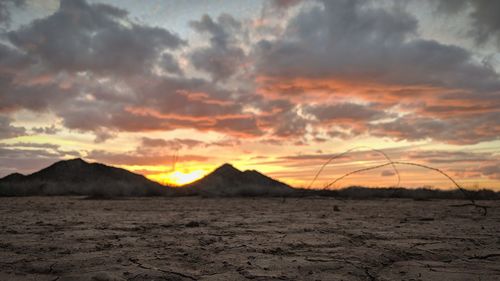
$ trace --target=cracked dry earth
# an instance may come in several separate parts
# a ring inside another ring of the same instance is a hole
[[[28,198],[0,198],[0,280],[270,280],[500,280],[500,201],[481,202],[491,207],[486,217],[472,208],[451,206],[467,202],[438,200],[420,201],[393,199],[389,200],[341,201],[331,198],[303,198],[299,199],[255,198],[210,199],[193,197],[185,198],[136,198],[120,200],[84,200],[78,197],[32,197]]]

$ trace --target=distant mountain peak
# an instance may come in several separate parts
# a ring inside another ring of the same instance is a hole
[[[215,169],[212,173],[217,174],[233,174],[238,173],[236,174],[242,173],[239,169],[235,168],[232,164],[226,163],[224,163],[224,164]]]
[[[136,174],[123,169],[98,163],[89,163],[79,157],[74,159],[62,160],[57,162],[41,170],[26,176],[15,174],[10,175],[0,180],[0,195],[88,195],[103,194],[111,196],[140,196],[154,194],[165,194],[166,188],[155,182],[150,181],[142,175]]]
[[[56,164],[59,163],[77,164],[78,165],[84,164],[88,164],[90,163],[86,161],[81,158],[75,158],[73,159],[62,160],[57,162],[56,163]]]
[[[24,175],[16,172],[11,174],[10,174],[1,179],[2,180],[7,181],[11,181],[20,180],[24,178],[26,176]]]
[[[78,162],[89,163],[81,158],[75,158],[73,159],[64,160],[62,161],[73,162]]]
[[[278,195],[285,194],[291,191],[291,187],[283,183],[264,175],[255,170],[250,170],[242,171],[227,163],[225,163],[201,179],[200,179],[186,186],[196,193],[211,196],[211,195],[218,196],[256,195]]]

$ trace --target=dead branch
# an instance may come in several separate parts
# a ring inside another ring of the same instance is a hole
[[[362,149],[368,149],[372,151],[376,152],[384,156],[388,162],[393,163],[392,159],[384,152],[381,150],[376,149],[366,146],[359,146],[350,149],[341,153],[334,155],[326,162],[322,165],[309,185],[308,188],[311,188],[314,183],[317,179],[326,166],[330,164],[333,160],[340,158],[346,155],[355,150]],[[401,178],[399,172],[394,164],[392,164],[393,169],[395,172],[397,176],[397,182],[396,187],[398,187],[400,183]]]
[[[437,172],[441,174],[450,180],[463,194],[468,200],[470,200],[472,205],[483,210],[485,216],[487,213],[487,206],[479,205],[475,202],[475,200],[468,195],[466,190],[457,183],[453,178],[443,171],[439,169],[425,165],[416,163],[408,162],[392,161],[388,161],[390,162],[374,166],[364,168],[349,172],[340,177],[336,178],[336,179],[325,186],[324,189],[330,188],[333,185],[339,181],[349,176],[354,174],[363,172],[380,168],[391,165],[401,165],[414,166],[423,168]]]

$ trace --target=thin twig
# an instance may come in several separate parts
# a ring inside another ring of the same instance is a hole
[[[443,171],[439,169],[425,165],[416,163],[395,161],[390,161],[390,162],[374,166],[364,168],[349,172],[340,177],[336,178],[336,179],[325,186],[324,189],[330,188],[333,185],[339,181],[353,174],[359,173],[380,168],[391,165],[401,165],[414,166],[423,168],[438,172],[443,175],[451,181],[463,194],[467,199],[471,201],[472,205],[483,210],[485,216],[487,213],[487,206],[478,205],[473,198],[468,195],[466,190],[457,183],[453,178]]]
[[[313,179],[310,183],[308,187],[309,188],[311,188],[314,183],[317,179],[326,166],[330,164],[333,160],[340,158],[346,155],[355,150],[362,149],[368,149],[383,155],[387,160],[388,162],[393,163],[392,159],[384,152],[381,150],[376,149],[366,146],[359,146],[347,150],[342,153],[334,155],[326,161],[318,171]],[[394,164],[392,164],[392,166],[397,176],[397,183],[395,187],[398,187],[400,183],[401,178],[399,172]]]

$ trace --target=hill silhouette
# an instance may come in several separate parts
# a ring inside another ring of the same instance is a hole
[[[294,189],[287,184],[271,178],[255,170],[250,170],[242,171],[227,163],[217,168],[211,173],[200,179],[181,188],[187,193],[205,196],[283,196],[291,194]]]
[[[420,188],[416,189],[398,188],[373,188],[354,186],[336,190],[294,188],[284,183],[269,177],[255,170],[248,170],[242,171],[227,163],[222,165],[206,176],[192,183],[176,188],[171,188],[150,180],[141,175],[133,173],[124,169],[113,167],[98,163],[90,163],[78,158],[76,159],[59,161],[37,172],[27,175],[14,173],[0,179],[0,196],[27,196],[76,195],[89,196],[95,198],[103,198],[129,196],[191,196],[195,195],[210,197],[266,196],[301,197],[315,196],[360,199],[389,198],[409,198],[418,200],[429,199],[455,199],[496,200],[500,199],[500,193],[487,189],[462,191],[457,189],[447,190]]]
[[[128,196],[140,196],[161,195],[167,192],[168,188],[149,180],[143,176],[131,172],[124,169],[113,167],[98,163],[89,163],[79,158],[75,159],[59,161],[46,168],[26,176],[16,173],[12,174],[0,179],[0,195],[7,196],[40,195],[83,195],[101,197]]]

